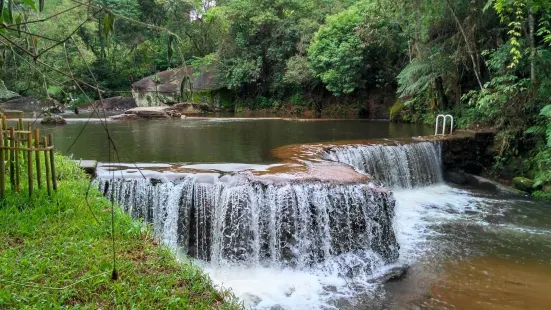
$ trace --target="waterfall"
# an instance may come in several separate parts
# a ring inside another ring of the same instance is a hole
[[[325,152],[324,156],[326,159],[351,165],[360,171],[371,175],[380,181],[385,185],[395,188],[402,188],[409,189],[443,182],[441,166],[441,149],[440,144],[429,142],[421,142],[401,145],[355,145],[335,147]]]
[[[395,261],[398,256],[398,247],[392,226],[394,211],[394,201],[390,192],[374,184],[309,181],[287,181],[279,182],[260,180],[239,174],[220,176],[199,177],[193,174],[189,174],[175,181],[163,182],[153,179],[98,179],[100,190],[120,204],[126,212],[151,224],[155,233],[170,247],[182,250],[189,255],[218,265],[231,264],[292,268],[303,270],[319,267],[333,269],[344,276],[354,276],[359,273],[370,274],[376,268]]]

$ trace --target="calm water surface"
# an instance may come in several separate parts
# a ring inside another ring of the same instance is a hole
[[[276,161],[270,153],[273,148],[292,144],[361,139],[374,139],[394,137],[407,137],[430,134],[432,129],[422,125],[398,124],[385,121],[361,120],[304,120],[214,118],[210,119],[197,119],[120,122],[108,122],[107,125],[120,152],[120,162],[214,162],[237,163],[267,163]],[[70,122],[66,126],[49,127],[42,126],[41,130],[54,133],[56,149],[65,154],[73,154],[76,159],[91,159],[109,162],[107,137],[103,125],[97,121],[89,122],[78,139],[77,137],[85,124],[83,120]]]

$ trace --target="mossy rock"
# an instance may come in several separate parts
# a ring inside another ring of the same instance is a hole
[[[534,190],[534,187],[535,183],[533,180],[523,177],[515,177],[513,180],[513,186],[518,189],[523,191],[530,192]]]
[[[402,113],[405,107],[404,103],[402,101],[398,101],[391,107],[389,117],[390,120],[395,122],[399,122],[403,121],[403,117]]]

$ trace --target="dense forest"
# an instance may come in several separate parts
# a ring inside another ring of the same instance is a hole
[[[1,79],[5,85],[2,96],[15,92],[23,95],[62,100],[71,97],[76,105],[98,99],[100,92],[104,97],[128,94],[132,82],[164,70],[190,65],[195,67],[208,66],[215,68],[217,80],[232,94],[226,108],[278,108],[292,104],[296,111],[320,109],[322,105],[336,103],[360,107],[372,93],[390,94],[394,103],[388,116],[395,121],[434,123],[435,115],[442,112],[454,114],[461,128],[491,128],[498,131],[496,169],[510,176],[523,175],[536,179],[536,188],[551,181],[551,3],[547,0],[290,0],[220,0],[216,1],[186,0],[0,0],[2,7],[0,37]]]

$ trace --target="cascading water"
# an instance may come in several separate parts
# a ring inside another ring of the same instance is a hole
[[[441,163],[441,149],[440,144],[429,142],[414,143],[401,145],[352,145],[335,147],[327,151],[324,155],[326,159],[347,164],[352,166],[360,171],[368,174],[379,180],[385,185],[395,188],[408,189],[435,184],[443,182]]]
[[[112,197],[130,214],[151,223],[156,234],[171,248],[181,248],[191,256],[209,261],[214,265],[268,266],[272,268],[290,268],[297,270],[323,269],[344,277],[353,277],[369,275],[377,268],[395,261],[398,256],[398,247],[392,226],[394,211],[394,200],[389,192],[373,184],[325,182],[318,181],[286,182],[258,181],[243,175],[210,176],[190,175],[172,182],[162,182],[151,179],[99,179],[100,190]]]

